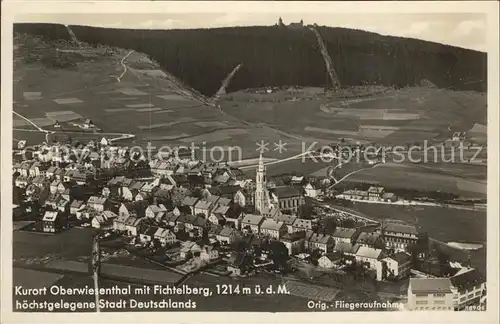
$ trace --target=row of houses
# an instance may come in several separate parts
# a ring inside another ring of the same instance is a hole
[[[393,202],[397,200],[397,196],[392,193],[388,192],[387,193],[383,187],[375,187],[371,186],[367,191],[356,189],[351,189],[347,190],[340,194],[336,196],[337,198],[351,200],[361,200],[382,202],[383,201],[389,202]]]

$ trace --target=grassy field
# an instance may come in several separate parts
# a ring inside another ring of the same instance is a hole
[[[13,259],[14,263],[26,264],[35,263],[47,263],[55,259],[61,258],[70,261],[80,261],[84,258],[89,258],[92,247],[92,231],[87,229],[74,228],[55,235],[34,233],[30,232],[18,231],[13,232]]]
[[[421,230],[428,233],[432,237],[445,242],[452,241],[480,242],[485,243],[486,241],[487,217],[486,212],[463,210],[442,208],[438,207],[402,206],[374,204],[355,203],[353,209],[357,210],[379,220],[383,219],[390,220],[392,219],[404,221],[406,223],[415,225]]]

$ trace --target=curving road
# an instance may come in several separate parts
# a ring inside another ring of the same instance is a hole
[[[120,63],[122,66],[123,67],[123,71],[119,77],[114,76],[117,80],[117,82],[121,82],[121,80],[126,73],[127,71],[127,65],[124,63],[127,58],[135,51],[133,50],[132,50],[122,58]]]

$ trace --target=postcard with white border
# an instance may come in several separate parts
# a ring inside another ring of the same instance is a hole
[[[1,290],[2,323],[71,322],[186,322],[381,323],[496,323],[498,319],[498,167],[499,163],[498,92],[498,2],[421,2],[151,1],[3,1],[2,29]]]

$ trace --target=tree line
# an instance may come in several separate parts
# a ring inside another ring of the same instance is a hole
[[[179,30],[131,30],[89,27],[85,26],[71,26],[78,40],[93,45],[101,44],[135,50],[146,54],[163,68],[203,94],[211,96],[217,91],[225,77],[239,64],[243,64],[228,88],[228,92],[248,88],[294,85],[305,86],[324,86],[328,81],[324,62],[313,32],[306,28],[291,30],[285,27],[269,26]],[[342,87],[371,84],[400,87],[418,85],[424,80],[428,80],[438,87],[460,90],[486,91],[487,57],[485,53],[419,40],[380,35],[363,31],[340,28],[318,27],[319,31],[327,46]],[[15,24],[14,31],[38,35],[51,39],[71,39],[64,25],[48,24]]]

